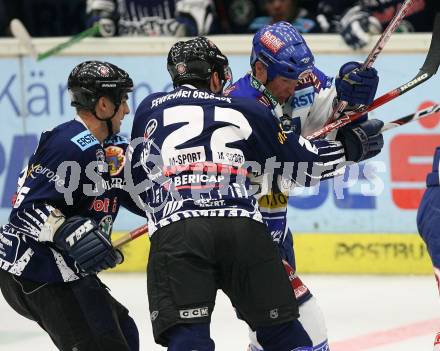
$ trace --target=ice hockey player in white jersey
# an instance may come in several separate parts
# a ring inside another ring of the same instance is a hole
[[[336,87],[331,78],[314,66],[314,58],[304,39],[290,23],[281,22],[264,27],[256,33],[253,39],[253,48],[250,60],[253,71],[237,81],[225,92],[225,96],[246,97],[260,101],[281,121],[286,132],[306,136],[325,125],[331,115],[336,100],[341,99],[349,102],[351,109],[354,105],[372,103],[378,83],[377,73],[374,68],[361,72],[356,69],[361,65],[351,61],[341,67],[339,76],[351,79],[336,79]],[[323,351],[328,349],[327,335],[324,318],[315,298],[295,272],[296,266],[291,232],[287,224],[287,208],[289,192],[289,182],[280,181],[281,175],[270,188],[272,192],[264,193],[270,184],[262,177],[262,192],[259,201],[259,206],[273,239],[278,245],[286,270],[291,278],[294,291],[299,303],[300,317],[296,324],[298,340],[302,340],[303,346],[315,351]],[[250,349],[254,351],[263,350],[256,340],[252,332]]]

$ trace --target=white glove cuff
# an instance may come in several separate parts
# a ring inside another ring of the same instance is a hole
[[[54,208],[48,217],[40,231],[38,241],[42,242],[46,241],[53,242],[53,238],[55,233],[58,229],[65,221],[65,216],[59,210]]]

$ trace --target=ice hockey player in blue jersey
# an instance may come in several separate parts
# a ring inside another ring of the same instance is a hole
[[[253,39],[253,48],[250,60],[252,71],[237,81],[224,92],[226,96],[251,98],[262,103],[281,121],[286,132],[306,136],[325,125],[332,112],[335,100],[342,98],[349,102],[351,107],[358,104],[369,104],[373,100],[378,81],[376,70],[370,69],[364,72],[349,72],[360,65],[351,61],[341,67],[340,76],[351,74],[352,82],[357,82],[354,88],[348,79],[341,83],[341,79],[337,79],[336,88],[332,79],[314,66],[314,58],[304,39],[292,25],[286,22],[280,22],[273,25],[266,26],[256,33]],[[294,290],[299,303],[300,317],[296,325],[297,329],[295,335],[304,342],[303,346],[319,351],[328,349],[327,335],[324,318],[315,298],[295,272],[296,268],[291,230],[287,226],[287,210],[289,187],[282,187],[281,174],[273,179],[272,192],[260,194],[259,207],[274,241],[278,244],[287,271],[291,277]],[[262,349],[255,339],[252,332],[250,349],[254,351]],[[267,180],[263,178],[263,183]]]
[[[118,135],[122,119],[128,113],[127,94],[134,86],[127,72],[112,64],[98,61],[86,61],[75,67],[69,75],[68,86],[72,104],[78,113],[75,119],[42,133],[38,146],[19,180],[16,199],[7,224],[0,228],[0,285],[4,298],[17,313],[36,322],[47,332],[58,349],[67,351],[76,350],[139,350],[139,344],[137,327],[125,307],[112,297],[95,273],[115,266],[123,260],[122,254],[113,248],[110,239],[111,229],[121,203],[139,213],[123,187],[123,169],[127,139]]]
[[[426,189],[418,209],[417,218],[417,222],[418,230],[427,247],[428,252],[431,258],[432,263],[439,293],[440,295],[440,237],[439,233],[440,223],[440,179],[439,175],[440,153],[440,147],[437,147],[434,154],[432,171],[427,175],[426,182]],[[438,351],[440,348],[440,331],[435,338],[434,351]]]
[[[240,315],[257,333],[258,342],[268,351],[303,349],[294,334],[298,310],[296,300],[277,248],[268,232],[254,195],[258,188],[253,186],[254,174],[273,173],[274,167],[279,167],[294,182],[309,185],[317,175],[330,176],[335,175],[346,161],[358,161],[372,157],[381,151],[383,140],[379,133],[382,122],[373,120],[355,127],[344,127],[336,141],[318,140],[311,142],[294,133],[285,133],[265,106],[248,99],[220,96],[228,76],[228,60],[212,42],[205,38],[199,37],[188,41],[175,43],[168,55],[168,67],[175,89],[168,93],[155,93],[143,99],[136,112],[132,132],[132,151],[128,160],[131,164],[132,186],[140,191],[147,190],[142,198],[147,210],[151,245],[147,273],[149,306],[155,341],[173,351],[214,350],[214,342],[210,336],[210,320],[217,290],[223,289]]]

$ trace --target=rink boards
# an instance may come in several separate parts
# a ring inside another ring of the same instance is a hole
[[[299,271],[323,273],[402,273],[431,274],[428,254],[417,234],[416,218],[418,205],[424,191],[426,174],[430,170],[435,147],[440,145],[440,112],[432,118],[419,121],[384,133],[385,145],[382,152],[372,160],[350,168],[345,176],[320,183],[318,187],[305,190],[297,189],[290,199],[274,198],[274,207],[288,205],[288,223],[295,235],[296,254]],[[131,114],[124,119],[122,132],[129,137],[133,113],[144,97],[153,92],[171,90],[172,86],[166,67],[166,54],[176,38],[118,38],[110,39],[88,38],[58,55],[37,63],[25,54],[24,49],[13,39],[0,39],[0,107],[4,121],[0,133],[0,224],[6,223],[11,210],[11,199],[16,190],[17,177],[34,151],[42,131],[73,118],[74,113],[69,104],[66,79],[71,69],[80,62],[92,58],[107,60],[126,69],[134,79],[135,86],[129,100]],[[393,35],[375,64],[380,76],[378,96],[412,79],[424,62],[430,39],[429,34]],[[439,102],[440,76],[435,76],[429,81],[395,100],[370,113],[370,117],[390,121]],[[340,36],[310,35],[307,39],[315,55],[317,66],[330,75],[335,74],[342,63],[352,60],[364,61],[372,45],[360,51],[351,51],[342,42]],[[212,37],[229,58],[235,80],[249,71],[250,36]],[[124,248],[126,261],[119,269],[145,271],[149,242],[143,237]],[[114,231],[129,231],[144,224],[145,220],[122,209],[114,225]],[[61,38],[35,39],[38,50],[44,51],[60,42]],[[299,109],[312,103],[313,91],[306,91],[293,102]]]
[[[294,236],[296,258],[299,273],[327,273],[368,274],[432,274],[432,269],[428,253],[424,244],[418,235],[414,234],[376,233],[343,234],[327,233],[323,234],[313,233],[303,233]],[[149,247],[149,241],[145,235],[123,247],[125,262],[114,271],[145,271]],[[114,233],[114,239],[123,233]]]

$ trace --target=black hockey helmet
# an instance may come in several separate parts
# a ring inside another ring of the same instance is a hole
[[[133,89],[133,82],[126,71],[108,62],[96,61],[86,61],[74,67],[68,78],[68,88],[71,98],[71,106],[86,109],[94,112],[97,101],[100,97],[105,96],[109,98],[115,105],[118,109],[124,96]]]
[[[173,45],[169,52],[167,62],[167,68],[175,87],[191,81],[198,81],[209,82],[212,73],[217,71],[224,87],[226,83],[232,83],[232,73],[229,67],[227,57],[223,55],[216,45],[211,41],[205,37],[199,37],[186,41],[179,41]]]

